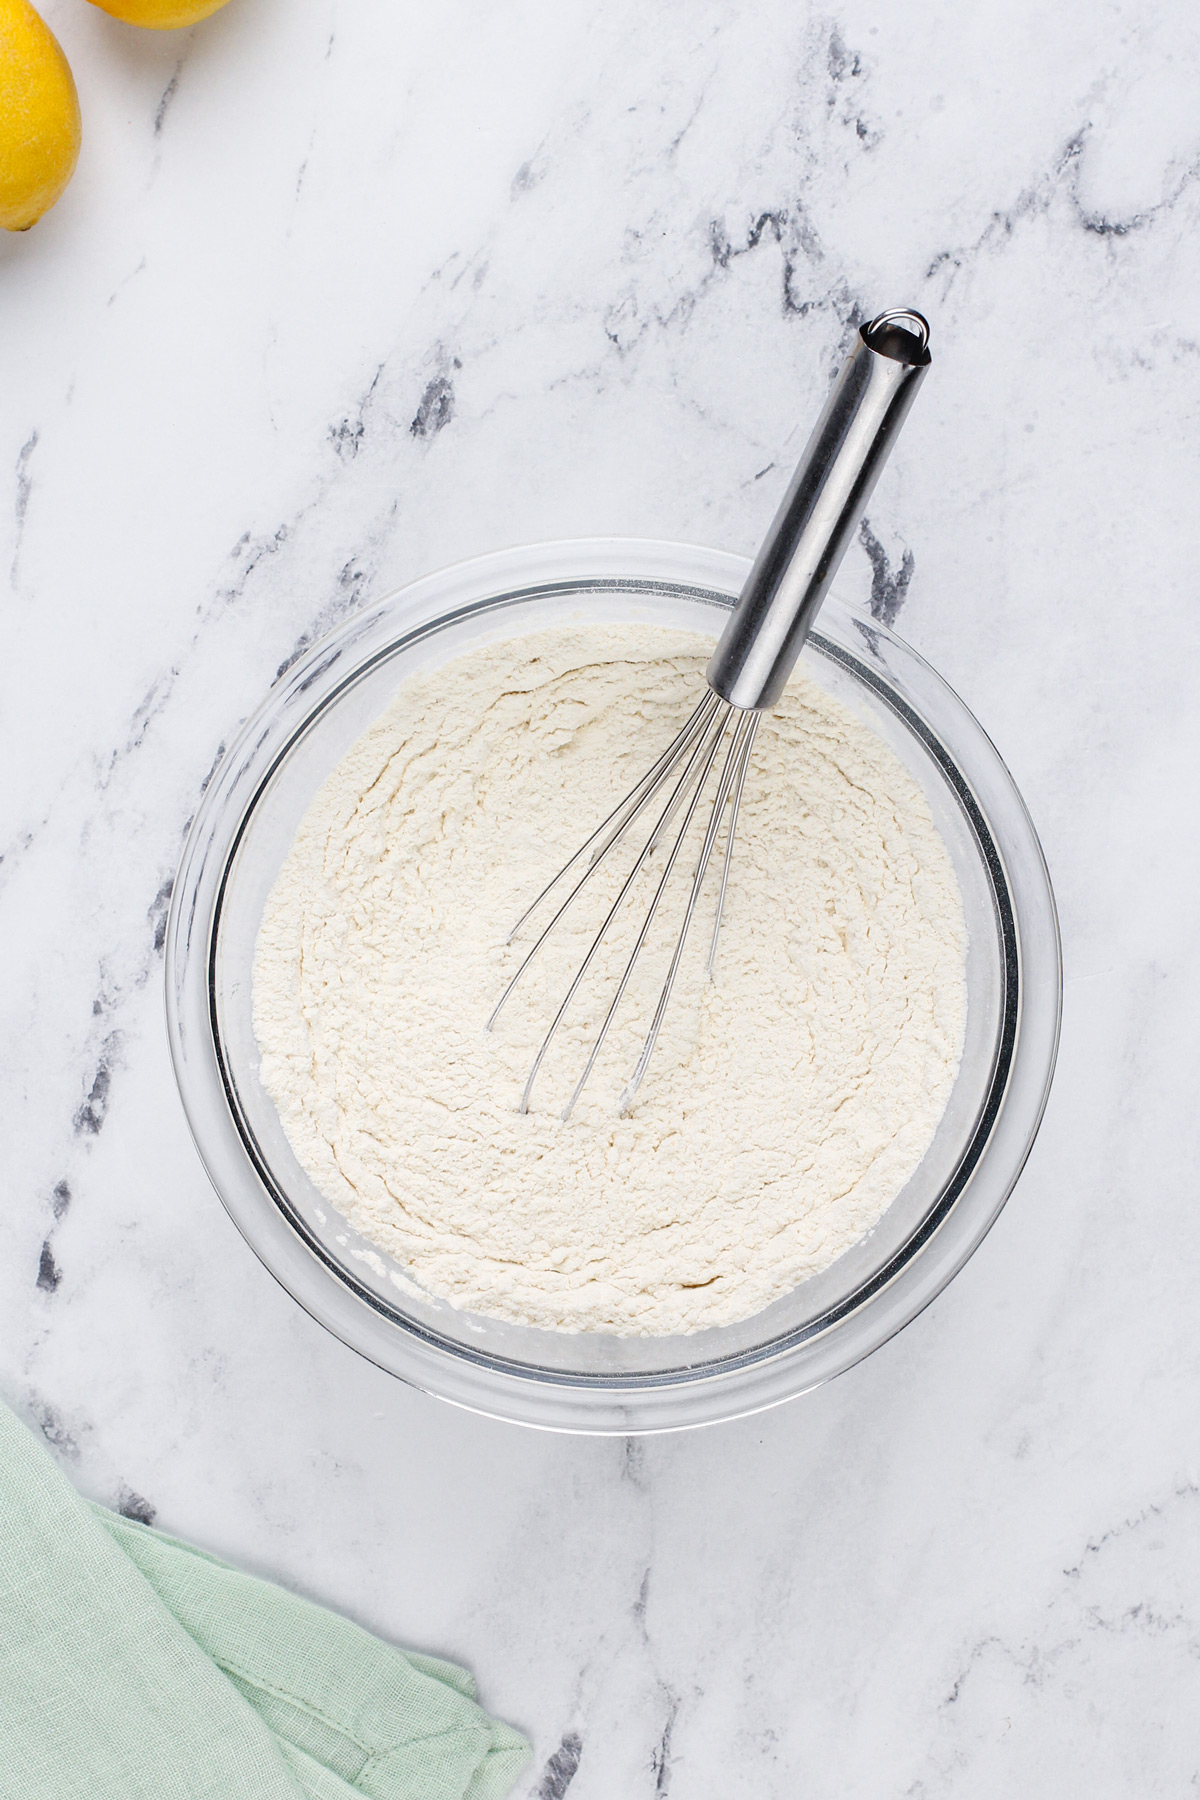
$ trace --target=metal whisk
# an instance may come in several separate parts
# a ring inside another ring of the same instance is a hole
[[[490,1031],[515,988],[567,911],[638,820],[649,814],[654,821],[544,1036],[525,1085],[519,1110],[526,1113],[537,1077],[553,1039],[642,869],[679,814],[683,813],[651,901],[593,1045],[561,1117],[568,1118],[585,1088],[621,1003],[715,769],[716,787],[678,935],[643,1047],[618,1104],[625,1112],[644,1079],[662,1028],[692,922],[727,811],[728,820],[707,970],[712,977],[732,860],[738,813],[759,720],[780,697],[930,361],[927,320],[908,308],[883,312],[860,330],[706,670],[708,690],[661,756],[534,899],[508,935],[510,942],[575,869],[575,879],[524,957],[487,1022]]]

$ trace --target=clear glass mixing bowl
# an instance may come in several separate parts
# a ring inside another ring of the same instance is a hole
[[[1025,1162],[1045,1106],[1056,1053],[1061,997],[1061,957],[1052,891],[1034,828],[1004,764],[971,713],[925,662],[893,634],[832,596],[804,653],[804,667],[883,736],[921,784],[958,871],[970,932],[967,1035],[962,1067],[945,1116],[923,1162],[872,1232],[829,1268],[749,1320],[680,1338],[623,1338],[522,1327],[462,1311],[430,1294],[340,1217],[298,1165],[260,1080],[251,1017],[251,963],[262,908],[312,794],[405,678],[483,642],[578,618],[683,626],[716,635],[749,567],[741,558],[698,548],[600,539],[507,551],[433,574],[348,620],[283,675],[223,758],[200,803],[175,885],[167,938],[167,1012],[172,1054],[186,1114],[205,1166],[230,1215],[270,1271],[310,1314],[368,1359],[421,1388],[485,1413],[549,1428],[625,1434],[692,1426],[761,1409],[807,1390],[856,1363],[913,1318],[960,1268],[995,1220]]]

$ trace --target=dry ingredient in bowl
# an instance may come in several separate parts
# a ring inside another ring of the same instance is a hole
[[[566,1125],[559,1118],[658,875],[650,869],[543,1065],[530,1115],[517,1107],[535,1049],[626,867],[557,930],[490,1035],[483,1025],[524,947],[503,940],[530,897],[637,777],[693,706],[711,644],[690,632],[580,625],[487,644],[405,684],[312,800],[266,905],[256,948],[252,996],[263,1078],[297,1158],[333,1207],[428,1291],[483,1315],[559,1330],[666,1336],[747,1318],[824,1268],[872,1228],[923,1158],[950,1096],[961,1053],[966,1017],[965,918],[952,864],[919,787],[887,745],[840,702],[800,675],[761,726],[743,804],[715,982],[704,980],[707,939],[701,912],[650,1074],[629,1117],[614,1110],[653,1008],[679,912],[671,906],[577,1111]]]

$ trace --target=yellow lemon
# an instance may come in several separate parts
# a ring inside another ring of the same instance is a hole
[[[79,152],[81,128],[78,98],[72,74],[57,40],[27,0],[0,0],[0,225],[11,231],[23,231],[33,225],[58,199],[74,171]]]
[[[217,11],[228,0],[92,0],[101,10],[125,22],[154,29],[172,29],[190,25]]]

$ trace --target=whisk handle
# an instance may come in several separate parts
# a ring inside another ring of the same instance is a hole
[[[906,308],[882,313],[861,328],[857,344],[841,371],[707,669],[707,680],[718,695],[739,708],[757,711],[771,706],[781,694],[896,437],[929,366],[928,325],[922,315]]]

